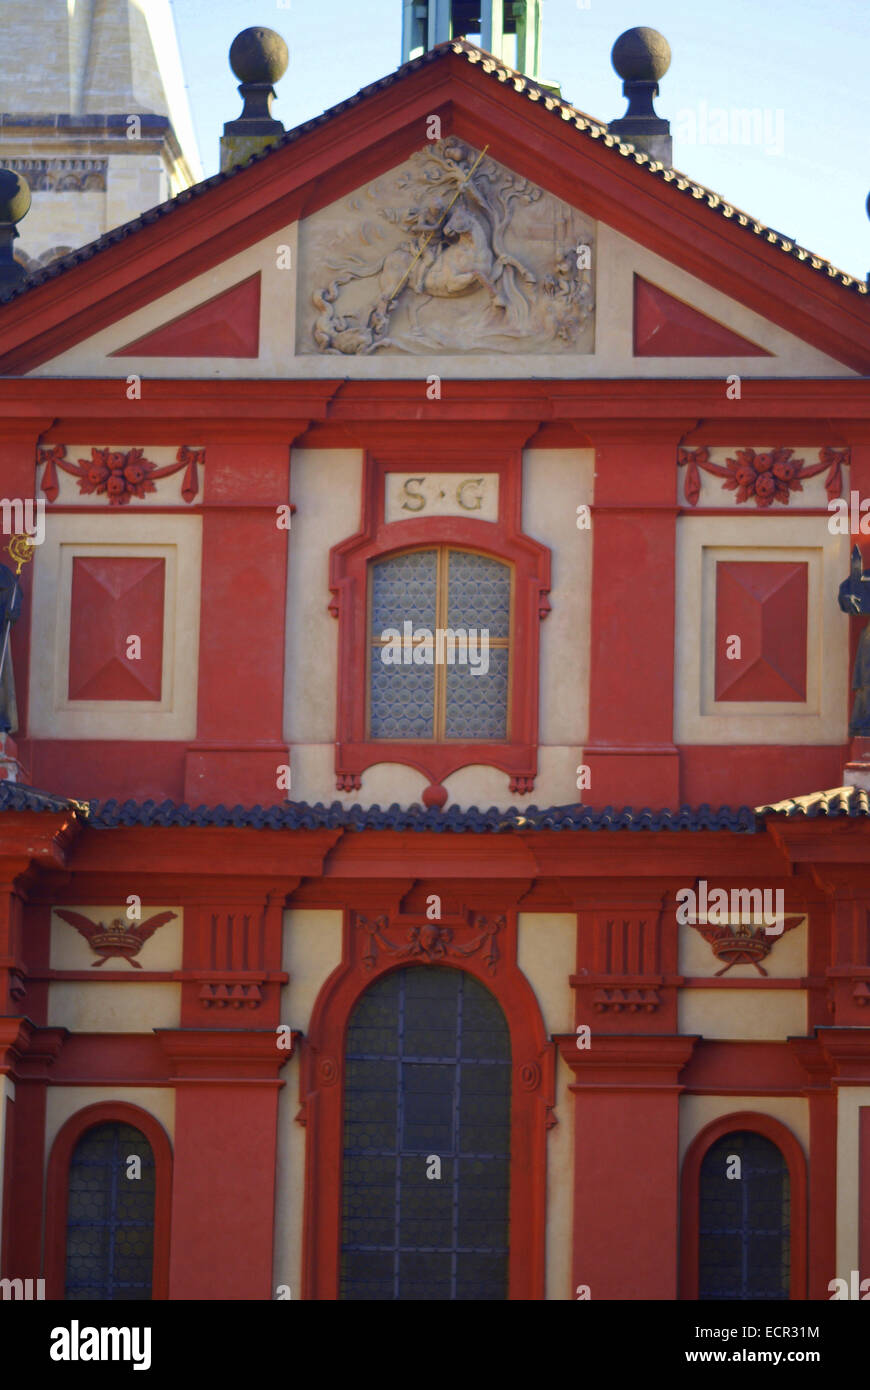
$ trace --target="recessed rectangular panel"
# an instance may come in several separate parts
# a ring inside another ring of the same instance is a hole
[[[807,697],[808,564],[804,561],[719,561],[716,567],[716,640],[715,695],[716,701],[805,702]]]
[[[165,561],[162,557],[74,556],[72,567],[68,695],[71,700],[107,700],[160,701],[162,689],[165,574]]]

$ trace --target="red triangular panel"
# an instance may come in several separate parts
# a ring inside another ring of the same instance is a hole
[[[110,354],[111,356],[216,357],[257,358],[259,351],[260,275],[258,271],[251,277]]]
[[[639,276],[634,276],[634,355],[646,357],[672,357],[773,356],[769,352],[720,324],[701,312]]]

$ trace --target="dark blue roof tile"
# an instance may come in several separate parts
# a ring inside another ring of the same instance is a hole
[[[340,802],[311,804],[290,802],[269,806],[191,806],[187,803],[125,800],[78,802],[18,784],[0,783],[0,810],[75,811],[94,829],[107,830],[123,826],[156,826],[182,828],[192,825],[260,829],[314,830],[319,829],[471,833],[613,831],[679,832],[704,830],[755,833],[763,814],[869,814],[866,794],[861,793],[863,809],[840,809],[840,802],[832,802],[828,811],[815,804],[806,809],[794,802],[755,811],[748,807],[683,806],[675,810],[608,806],[600,810],[579,804],[551,807],[462,809],[455,805],[442,809],[414,805],[404,808],[395,803],[383,811],[379,805],[343,807]]]

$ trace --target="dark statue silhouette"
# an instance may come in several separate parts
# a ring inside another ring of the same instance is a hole
[[[870,737],[870,624],[866,624],[862,632],[856,654],[852,682],[855,695],[849,729],[850,736]],[[850,576],[840,585],[838,599],[840,609],[853,616],[870,614],[870,573],[864,572],[860,548],[855,544],[851,553]]]
[[[19,580],[8,567],[0,564],[0,734],[14,732],[17,727],[17,715],[10,649],[11,626],[17,620],[21,610],[22,596]]]

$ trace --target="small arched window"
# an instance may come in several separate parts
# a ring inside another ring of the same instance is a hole
[[[507,1022],[496,999],[470,974],[450,967],[416,966],[386,973],[365,991],[350,1016],[346,1046],[340,1298],[370,1300],[499,1300],[507,1298],[511,1103],[511,1045]]]
[[[723,1135],[706,1150],[701,1164],[699,1190],[698,1299],[703,1300],[788,1300],[791,1276],[791,1186],[788,1166],[782,1152],[770,1139],[751,1131],[736,1131]]]
[[[510,642],[513,582],[511,566],[490,556],[445,544],[391,555],[370,564],[368,734],[372,740],[496,741],[509,739]]]
[[[151,1299],[154,1258],[155,1167],[152,1147],[142,1132],[126,1123],[106,1122],[87,1129],[77,1141],[69,1163],[64,1297],[71,1300],[127,1301]]]

